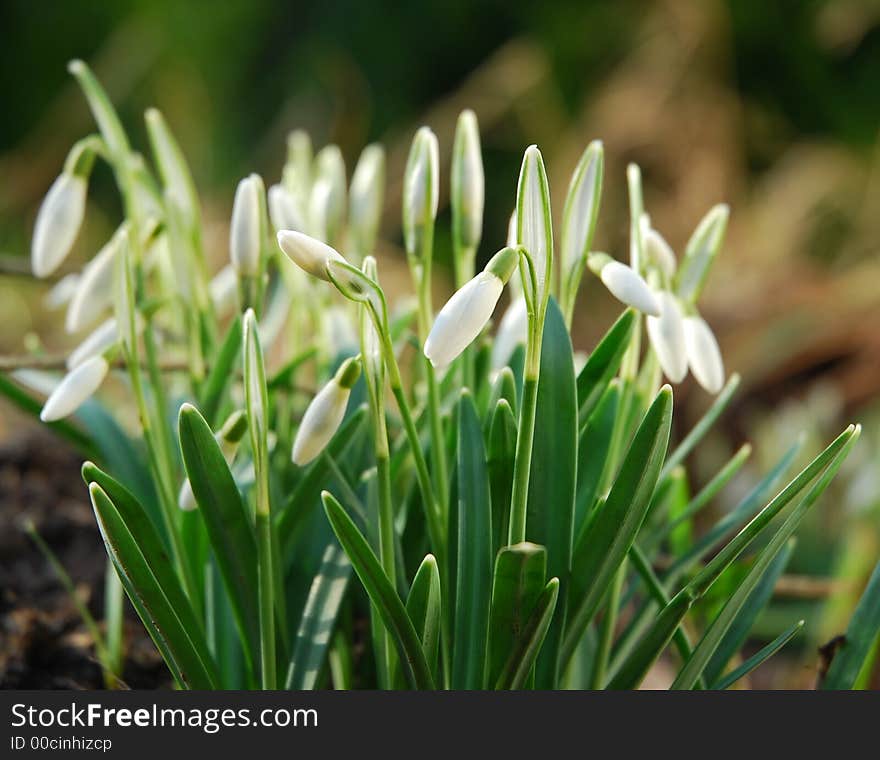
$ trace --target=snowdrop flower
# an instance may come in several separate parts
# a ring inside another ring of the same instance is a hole
[[[493,370],[497,371],[506,366],[518,346],[526,344],[528,335],[528,314],[526,300],[521,296],[516,296],[510,304],[502,317],[492,348],[491,365]]]
[[[276,184],[269,187],[267,199],[270,219],[276,232],[285,229],[302,229],[304,225],[296,198],[293,194],[280,184]]]
[[[423,229],[435,220],[438,208],[439,192],[439,151],[437,137],[428,127],[421,127],[416,133],[412,143],[405,172],[403,194],[403,222],[405,246],[408,254],[412,256],[421,254]]]
[[[322,388],[309,405],[304,415],[295,439],[292,452],[292,461],[299,466],[306,465],[320,454],[336,432],[344,417],[351,390],[360,375],[360,361],[357,357],[344,361],[332,379]]]
[[[382,211],[385,180],[385,151],[378,143],[367,146],[362,152],[354,171],[349,192],[349,229],[354,250],[361,256],[369,254],[374,248]]]
[[[93,357],[102,355],[119,342],[119,338],[117,321],[115,317],[111,317],[103,322],[84,339],[69,355],[66,361],[67,368],[71,370]]]
[[[42,422],[52,422],[63,418],[71,414],[97,390],[103,381],[109,369],[107,361],[101,356],[96,356],[82,363],[66,375],[48,398],[40,414]]]
[[[315,157],[316,179],[312,192],[320,185],[327,185],[326,196],[322,203],[321,213],[322,217],[321,222],[323,226],[322,235],[327,241],[335,243],[344,222],[347,203],[346,197],[347,189],[345,164],[340,148],[336,145],[330,144],[321,149]]]
[[[247,430],[247,418],[243,410],[237,410],[230,415],[214,436],[228,465],[231,465],[236,454],[241,440]],[[192,511],[198,507],[189,478],[185,478],[178,496],[178,507],[185,511]]]
[[[671,382],[679,383],[686,377],[688,366],[688,359],[685,346],[685,336],[684,321],[680,307],[674,295],[665,291],[658,294],[660,316],[648,316],[646,320],[649,339],[664,373]]]
[[[491,259],[484,270],[471,279],[451,297],[438,314],[425,343],[424,353],[435,368],[442,369],[452,362],[481,332],[489,320],[505,285],[520,261],[517,249],[504,248]]]
[[[485,195],[485,182],[478,123],[475,113],[470,110],[464,110],[458,117],[454,139],[450,195],[454,210],[453,218],[455,227],[454,234],[458,246],[465,249],[475,249],[479,244],[482,232]]]
[[[642,231],[642,242],[648,261],[656,265],[666,279],[670,280],[675,275],[677,264],[676,256],[667,242],[657,230],[651,227],[649,217],[644,213],[641,219]]]
[[[59,309],[70,301],[76,291],[78,282],[80,277],[79,273],[70,273],[59,280],[46,294],[43,300],[43,304],[47,309],[52,310]]]
[[[345,262],[344,258],[332,247],[318,240],[303,233],[292,230],[282,230],[277,233],[277,239],[279,247],[292,261],[309,274],[324,280],[329,281],[326,269],[327,263],[332,260]]]
[[[36,220],[32,244],[31,259],[33,273],[36,277],[44,278],[55,272],[70,252],[80,229],[84,217],[87,188],[87,181],[83,176],[65,171],[55,181],[48,192],[39,210]]]
[[[239,275],[254,276],[259,273],[261,243],[260,192],[262,182],[258,175],[252,174],[239,182],[235,193],[230,230],[230,256],[232,263]]]
[[[625,304],[633,307],[649,315],[659,317],[661,313],[660,303],[657,298],[643,278],[632,268],[612,259],[605,254],[597,253],[591,253],[588,259],[588,265],[594,273],[598,274],[603,283],[616,298]]]
[[[716,339],[708,324],[698,315],[692,315],[684,319],[684,337],[688,363],[694,376],[701,386],[709,393],[718,394],[724,385],[725,375],[722,356]]]
[[[66,313],[65,330],[69,333],[78,332],[96,320],[101,313],[112,304],[112,292],[116,257],[119,250],[120,235],[117,233],[105,244],[83,270],[76,290]]]

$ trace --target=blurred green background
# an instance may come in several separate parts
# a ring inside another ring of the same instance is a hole
[[[483,259],[503,243],[523,149],[534,141],[545,154],[557,220],[569,177],[584,146],[595,137],[605,141],[607,170],[596,246],[620,257],[626,249],[625,165],[634,160],[643,168],[647,208],[655,225],[679,253],[705,210],[723,200],[732,206],[728,238],[700,308],[718,334],[728,368],[743,374],[743,389],[721,432],[694,464],[696,483],[745,439],[755,440],[757,452],[741,490],[804,429],[809,453],[852,419],[865,423],[865,434],[833,496],[818,510],[791,566],[790,593],[776,605],[824,605],[825,624],[810,634],[813,645],[837,631],[880,544],[880,420],[876,400],[880,386],[880,144],[880,3],[869,0],[598,2],[355,2],[286,3],[263,0],[204,2],[117,0],[113,3],[4,1],[0,6],[0,85],[4,106],[0,132],[0,353],[21,354],[24,339],[59,351],[73,342],[40,303],[47,286],[24,277],[35,211],[74,141],[94,129],[85,104],[65,68],[71,57],[87,59],[109,90],[136,145],[146,146],[142,115],[148,106],[160,107],[184,147],[202,196],[214,266],[227,258],[226,229],[235,183],[252,170],[275,182],[283,166],[285,136],[294,126],[308,128],[316,145],[337,141],[350,168],[366,142],[381,141],[389,151],[389,182],[381,252],[383,271],[407,288],[399,243],[400,183],[411,134],[424,122],[438,133],[446,173],[456,115],[464,106],[476,110],[483,134],[487,195]],[[67,270],[79,268],[116,227],[119,211],[108,172],[97,171],[87,221]],[[592,281],[584,285],[573,330],[575,347],[588,351],[618,308]],[[677,392],[677,419],[691,425],[708,399],[687,381]],[[448,261],[448,209],[443,208],[436,257]],[[21,420],[3,416],[0,438]],[[442,206],[448,191],[448,173],[441,178]]]

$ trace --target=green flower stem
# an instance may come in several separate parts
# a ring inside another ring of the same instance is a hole
[[[257,537],[258,571],[258,598],[261,650],[261,680],[263,689],[274,690],[276,686],[275,624],[274,599],[274,575],[272,559],[271,522],[268,503],[261,503],[263,497],[261,493],[264,489],[258,486],[258,501],[255,520]]]
[[[606,608],[601,627],[592,676],[591,689],[600,690],[605,687],[607,669],[617,621],[622,589],[626,574],[626,559],[615,573],[607,598]]]
[[[456,245],[453,259],[454,263],[455,281],[455,288],[459,289],[474,277],[476,249],[472,247],[467,247]],[[460,361],[462,380],[462,386],[475,391],[475,351],[473,346],[468,346],[462,354]]]

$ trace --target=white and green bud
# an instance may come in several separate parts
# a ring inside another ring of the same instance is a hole
[[[676,293],[685,303],[694,304],[699,297],[710,269],[722,245],[729,216],[729,207],[724,204],[718,204],[711,209],[700,222],[686,245],[684,257],[676,281]]]
[[[549,187],[542,156],[537,146],[531,145],[525,152],[520,172],[517,193],[517,243],[526,249],[534,266],[537,289],[534,299],[537,304],[545,303],[550,293],[550,277],[552,272],[553,246]]]
[[[292,452],[292,462],[303,467],[317,457],[324,449],[338,429],[344,417],[351,391],[361,372],[360,360],[356,357],[348,359],[340,366],[336,373],[314,398],[305,412],[294,442]]]
[[[89,398],[97,391],[108,373],[109,367],[108,362],[101,356],[96,356],[83,362],[68,373],[50,395],[41,410],[40,417],[43,422],[50,422],[59,420],[68,416],[74,412]]]
[[[77,288],[70,302],[66,315],[65,328],[68,333],[78,332],[92,323],[112,304],[113,282],[117,256],[120,246],[120,236],[118,230],[86,266],[82,271]]]
[[[234,199],[230,229],[230,259],[239,276],[252,277],[257,276],[260,270],[260,259],[262,246],[261,197],[263,190],[262,179],[255,173],[239,181]]]
[[[660,316],[647,316],[647,332],[653,349],[665,375],[672,383],[679,383],[686,377],[688,366],[688,359],[685,344],[685,337],[683,316],[677,300],[673,294],[663,291],[658,296],[661,311]]]
[[[276,233],[281,230],[288,229],[295,229],[299,230],[304,228],[304,221],[295,195],[280,184],[275,184],[269,188],[267,196],[268,208],[270,220]]]
[[[155,108],[149,108],[144,115],[149,139],[162,182],[165,188],[173,192],[189,226],[195,224],[199,217],[199,203],[198,196],[190,170],[180,146],[168,126],[161,112]]]
[[[402,205],[404,240],[407,253],[411,256],[422,256],[426,230],[432,229],[437,214],[439,199],[439,148],[436,135],[427,127],[421,127],[414,136],[405,170]]]
[[[572,272],[579,271],[580,263],[589,252],[595,229],[600,204],[604,163],[604,152],[602,142],[597,140],[590,143],[584,152],[571,178],[563,213],[561,237],[561,255],[564,278],[570,277]]]
[[[306,234],[293,230],[282,230],[277,233],[278,244],[282,252],[304,271],[318,278],[329,281],[327,270],[328,263],[332,261],[345,262],[344,257],[331,246]]]
[[[610,258],[606,253],[591,253],[588,257],[588,265],[591,270],[600,277],[603,283],[612,294],[623,303],[633,307],[649,315],[659,317],[661,313],[661,307],[659,301],[643,278],[634,270],[628,266]]]
[[[451,198],[454,240],[458,250],[475,250],[479,245],[482,233],[485,196],[485,182],[478,123],[476,115],[470,110],[465,110],[458,117],[454,139],[451,172]]]
[[[724,387],[725,373],[721,352],[714,334],[706,322],[698,314],[684,318],[684,336],[688,362],[692,373],[700,385],[709,393],[716,394]]]
[[[360,258],[369,254],[374,250],[380,222],[384,195],[385,177],[385,151],[378,143],[367,146],[362,152],[354,171],[349,192],[349,225],[351,240],[355,252]]]
[[[337,145],[327,145],[315,156],[315,164],[316,172],[312,196],[318,184],[327,184],[326,196],[323,200],[321,211],[324,237],[329,244],[338,244],[346,214],[347,190],[346,169],[341,151]]]

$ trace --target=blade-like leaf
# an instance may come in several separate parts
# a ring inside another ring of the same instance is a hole
[[[433,673],[436,668],[438,649],[440,637],[441,593],[439,571],[436,558],[429,553],[421,563],[412,583],[406,604],[406,610],[422,643],[423,653]]]
[[[493,582],[489,624],[488,683],[496,684],[520,634],[524,630],[547,581],[547,553],[545,548],[529,542],[501,548],[496,558]]]
[[[540,651],[553,617],[559,593],[559,580],[553,577],[548,583],[534,605],[533,611],[515,642],[509,657],[495,686],[497,690],[510,689],[518,689],[522,687]]]
[[[489,434],[487,467],[489,476],[492,511],[493,551],[507,543],[509,513],[512,488],[517,434],[517,423],[513,412],[507,400],[501,398],[496,405],[491,424]]]
[[[727,689],[740,679],[753,671],[789,642],[803,627],[804,621],[800,620],[759,651],[713,685],[711,690],[723,690]]]
[[[220,571],[229,595],[233,612],[243,637],[247,642],[246,653],[253,658],[249,664],[254,665],[259,662],[259,639],[257,605],[257,583],[256,542],[248,515],[237,486],[219,446],[208,424],[195,407],[185,404],[181,409],[179,417],[179,438],[185,466],[196,501],[199,506]]]
[[[579,411],[579,421],[581,425],[585,424],[602,397],[619,368],[630,341],[630,337],[637,320],[637,313],[632,309],[627,309],[612,326],[591,354],[577,377],[577,392]]]
[[[491,509],[487,466],[480,423],[471,393],[463,391],[458,406],[458,460],[457,465],[458,521],[458,539],[453,647],[452,685],[454,689],[480,689],[485,687],[485,660],[492,567],[492,546]]]
[[[552,297],[547,308],[542,346],[534,436],[529,482],[527,521],[527,538],[547,548],[548,574],[560,580],[562,600],[556,607],[555,616],[538,660],[536,672],[536,687],[545,689],[554,688],[558,677],[558,653],[565,622],[568,575],[571,569],[578,448],[578,411],[571,341],[561,311]]]
[[[668,444],[672,415],[672,390],[666,385],[659,393],[641,423],[605,502],[584,533],[575,551],[569,596],[572,613],[562,649],[562,664],[567,662],[597,609],[609,586],[614,573],[624,559],[644,520],[658,479]]]
[[[316,688],[317,680],[324,662],[341,603],[347,587],[351,572],[351,565],[344,552],[336,543],[328,545],[324,553],[320,570],[313,580],[298,629],[293,653],[288,670],[285,688],[289,690],[303,690]]]
[[[403,670],[409,684],[415,689],[424,690],[433,689],[434,683],[417,633],[402,602],[382,569],[378,559],[363,536],[337,500],[325,490],[322,495],[325,511],[333,529],[370,598],[380,615],[387,629],[392,635]]]
[[[576,489],[574,535],[578,538],[599,495],[599,488],[613,434],[620,395],[619,384],[615,381],[606,390],[597,406],[580,433],[578,447],[577,491]]]
[[[880,563],[878,563],[858,604],[848,627],[843,644],[836,653],[826,677],[821,685],[821,689],[830,690],[853,689],[863,667],[870,655],[880,633]]]

